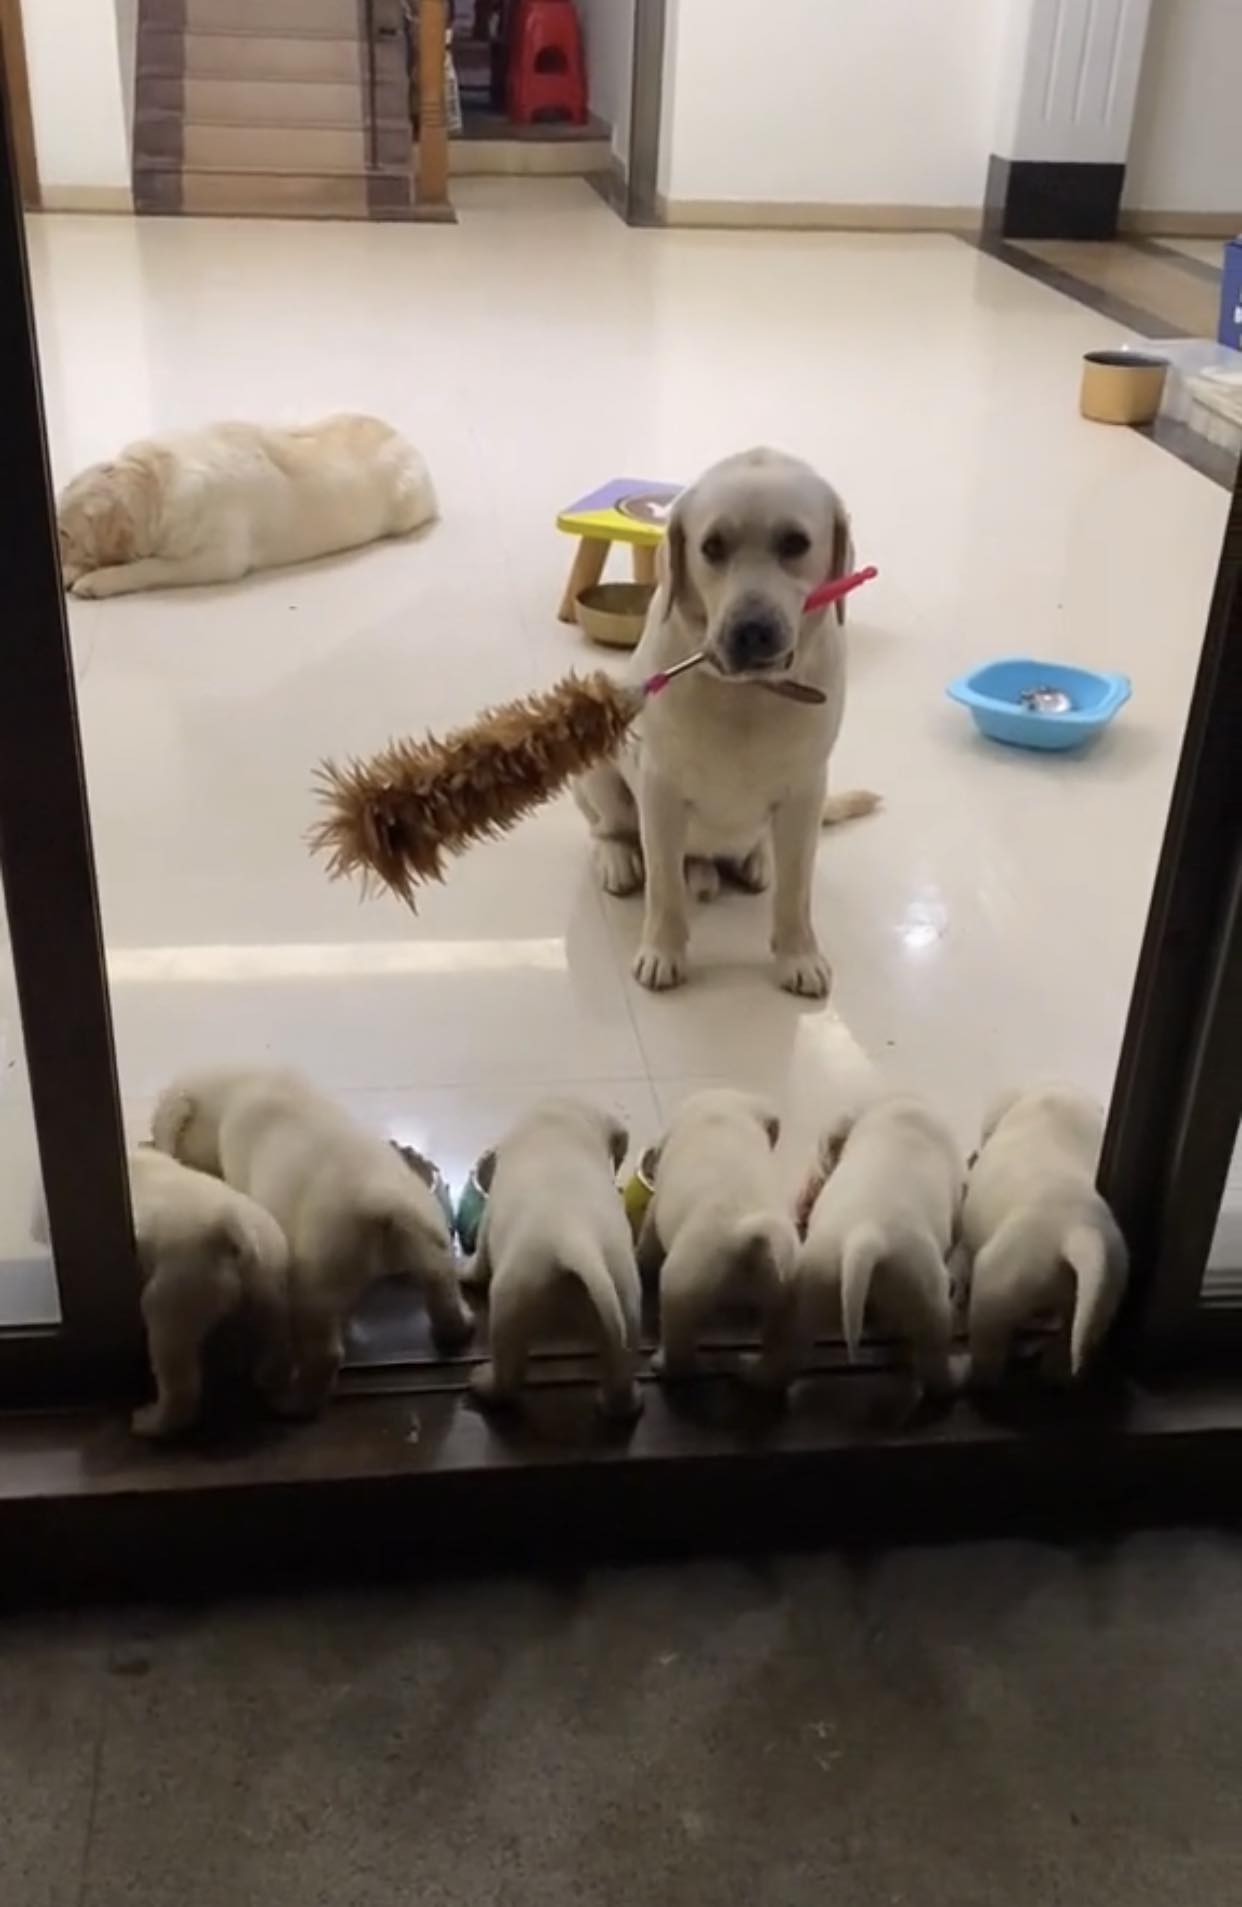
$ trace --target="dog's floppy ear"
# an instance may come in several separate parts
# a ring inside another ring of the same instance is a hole
[[[850,516],[838,499],[834,518],[832,544],[831,577],[836,580],[853,572],[856,559]],[[846,599],[842,598],[835,606],[837,619],[840,626],[844,626],[846,618]]]
[[[490,1193],[496,1165],[497,1149],[493,1147],[485,1151],[476,1162],[473,1171],[475,1182],[481,1192],[485,1194]]]
[[[614,1168],[619,1171],[626,1157],[629,1147],[629,1133],[627,1127],[616,1115],[605,1115],[604,1124],[605,1133]]]
[[[852,1113],[840,1116],[823,1134],[819,1146],[819,1158],[821,1168],[828,1177],[835,1170],[856,1120]]]
[[[659,579],[665,590],[665,620],[677,611],[692,619],[700,621],[704,619],[703,606],[689,579],[686,506],[689,493],[685,492],[676,502],[670,515],[666,537],[660,548],[657,561]]]

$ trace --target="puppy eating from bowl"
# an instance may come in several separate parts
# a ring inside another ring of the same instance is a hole
[[[820,1164],[828,1176],[813,1206],[796,1273],[799,1336],[807,1346],[820,1330],[841,1327],[851,1361],[856,1360],[867,1319],[906,1344],[920,1387],[942,1395],[955,1388],[950,1353],[953,1330],[953,1305],[948,1261],[961,1199],[962,1165],[956,1142],[944,1122],[916,1097],[894,1094],[839,1122],[823,1139]]]
[[[692,1374],[702,1328],[723,1303],[746,1302],[760,1312],[765,1353],[774,1361],[785,1342],[798,1240],[775,1170],[773,1152],[781,1127],[774,1109],[760,1097],[730,1089],[710,1089],[691,1096],[674,1117],[657,1154],[654,1191],[638,1242],[642,1276],[659,1275],[661,1327],[660,1371],[671,1381]]]
[[[1043,1361],[1044,1374],[1059,1379],[1078,1376],[1111,1325],[1126,1286],[1128,1249],[1110,1210],[1094,1186],[1105,1122],[1101,1105],[1073,1087],[1053,1084],[1003,1097],[985,1119],[980,1151],[969,1173],[961,1227],[971,1260],[968,1328],[972,1381],[994,1384],[1005,1371],[1016,1332],[1042,1318],[1054,1319],[1058,1330]]]
[[[811,918],[812,884],[820,826],[872,811],[877,797],[861,791],[828,798],[828,764],[842,721],[845,693],[844,604],[807,614],[804,605],[813,587],[852,568],[850,520],[836,491],[807,464],[772,450],[755,450],[720,462],[681,496],[673,510],[659,561],[659,584],[631,670],[637,683],[702,651],[706,661],[649,700],[622,755],[578,780],[574,794],[590,826],[598,878],[605,891],[619,896],[646,888],[645,918],[633,973],[653,991],[679,986],[688,976],[689,898],[713,899],[724,880],[756,894],[774,883],[771,942],[779,985],[802,997],[823,998],[831,975]]]
[[[483,1406],[513,1405],[520,1398],[531,1350],[539,1335],[556,1326],[566,1296],[572,1299],[600,1350],[600,1407],[607,1418],[625,1421],[636,1417],[642,1408],[635,1375],[641,1324],[641,1292],[632,1238],[615,1177],[629,1147],[627,1129],[613,1116],[572,1098],[551,1098],[532,1108],[497,1146],[471,1281],[489,1288],[489,1361],[476,1372],[471,1388]]]
[[[180,1162],[219,1176],[266,1208],[283,1227],[290,1250],[289,1282],[296,1374],[285,1406],[293,1414],[312,1414],[328,1399],[342,1361],[346,1323],[369,1285],[388,1277],[408,1278],[420,1291],[438,1344],[456,1349],[472,1336],[473,1321],[461,1293],[447,1219],[433,1191],[384,1138],[359,1126],[339,1107],[296,1074],[276,1069],[221,1069],[187,1075],[169,1087],[158,1102],[152,1126],[156,1146]]]

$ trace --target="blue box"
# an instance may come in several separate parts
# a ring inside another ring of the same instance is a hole
[[[1237,350],[1242,350],[1242,237],[1229,241],[1224,247],[1223,270],[1218,336],[1218,342]]]

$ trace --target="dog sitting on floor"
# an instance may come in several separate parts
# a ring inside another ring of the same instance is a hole
[[[512,1404],[520,1395],[532,1346],[540,1332],[553,1325],[565,1295],[584,1297],[601,1359],[600,1406],[607,1417],[624,1420],[638,1416],[642,1406],[635,1379],[641,1322],[641,1292],[631,1233],[614,1177],[629,1147],[627,1130],[614,1116],[570,1098],[553,1098],[533,1107],[495,1149],[489,1194],[470,1280],[489,1289],[489,1361],[473,1377],[474,1394],[485,1405]]]
[[[133,442],[112,461],[91,466],[64,488],[57,505],[61,566],[66,587],[77,597],[103,598],[149,589],[233,582],[253,571],[298,563],[420,529],[438,514],[435,493],[423,459],[393,427],[373,417],[342,414],[299,428],[266,427],[248,423],[220,423],[189,433]]]
[[[768,1102],[740,1090],[710,1089],[691,1096],[673,1119],[657,1154],[654,1194],[645,1216],[637,1253],[644,1278],[659,1272],[661,1325],[660,1370],[671,1380],[693,1372],[699,1336],[712,1313],[724,1302],[743,1301],[756,1304],[762,1317],[765,1353],[773,1357],[786,1332],[799,1241],[776,1175],[772,1152],[780,1135],[780,1120]]]
[[[296,1372],[287,1407],[298,1414],[315,1412],[331,1393],[343,1355],[345,1326],[366,1289],[385,1277],[408,1277],[421,1291],[435,1338],[444,1348],[458,1348],[473,1335],[473,1319],[462,1297],[448,1223],[435,1193],[384,1138],[356,1125],[343,1110],[294,1073],[264,1069],[218,1069],[189,1075],[169,1086],[158,1102],[152,1125],[156,1146],[184,1163],[217,1175],[264,1206],[284,1228],[290,1250],[289,1285]]]
[[[998,1381],[1005,1369],[1015,1334],[1044,1315],[1057,1319],[1058,1335],[1043,1366],[1047,1376],[1076,1378],[1110,1327],[1124,1292],[1128,1271],[1128,1250],[1113,1215],[1094,1186],[1105,1122],[1101,1106],[1069,1086],[1049,1085],[1000,1099],[985,1119],[981,1147],[968,1178],[962,1216],[963,1239],[971,1258],[968,1328],[972,1379],[983,1384]]]
[[[917,1378],[927,1390],[945,1394],[954,1387],[950,1353],[953,1330],[953,1302],[947,1258],[952,1246],[961,1195],[962,1164],[954,1138],[940,1118],[915,1097],[894,1094],[836,1125],[824,1139],[820,1161],[827,1178],[813,1206],[796,1273],[799,1335],[808,1345],[819,1326],[831,1329],[840,1323],[851,1360],[856,1359],[868,1315],[908,1346]]]

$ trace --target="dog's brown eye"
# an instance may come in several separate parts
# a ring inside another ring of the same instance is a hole
[[[718,566],[726,560],[727,554],[727,547],[724,537],[717,533],[711,533],[703,541],[701,545],[701,552],[705,560],[713,566]]]
[[[807,555],[811,546],[809,537],[802,530],[791,530],[785,532],[779,537],[777,547],[779,557],[783,561],[796,561]]]

